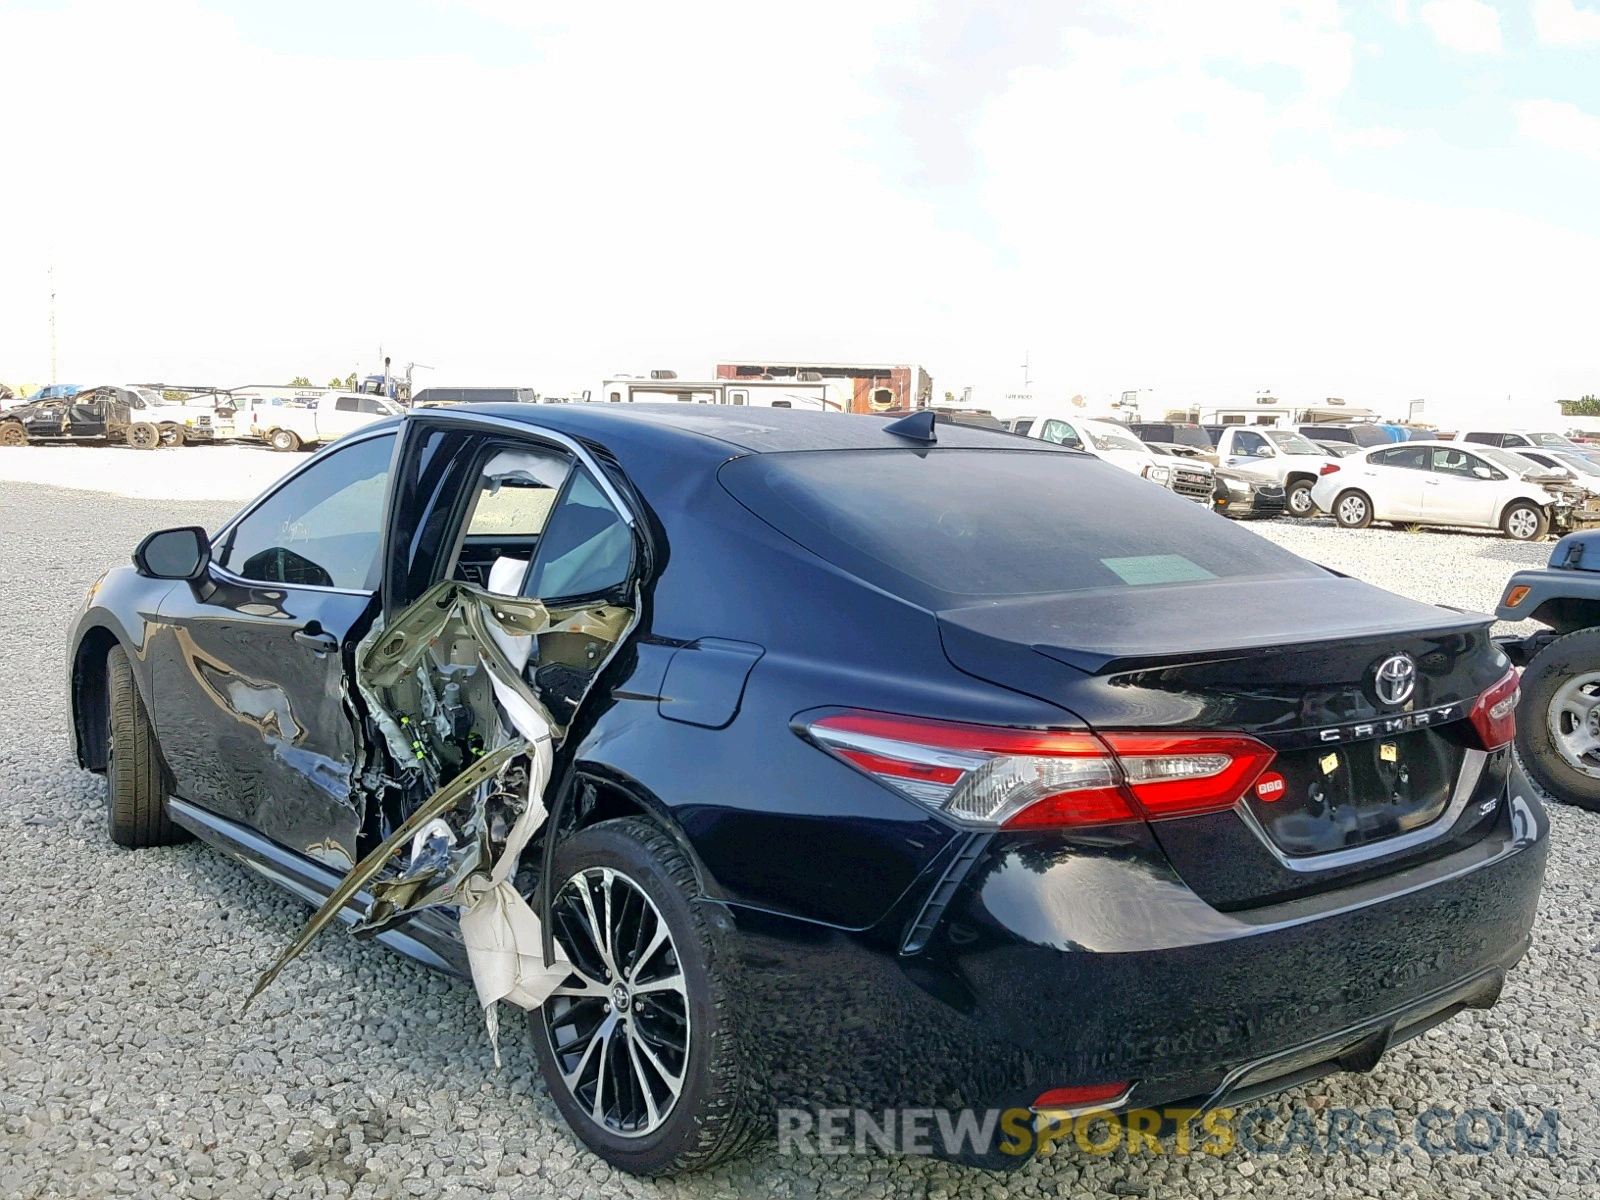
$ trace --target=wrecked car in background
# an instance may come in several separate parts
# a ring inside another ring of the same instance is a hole
[[[945,1107],[1061,1113],[1233,1103],[1337,1070],[1370,1070],[1386,1049],[1464,1008],[1490,1006],[1527,943],[1546,857],[1547,820],[1510,754],[1517,675],[1489,642],[1487,619],[1412,602],[1317,567],[1091,454],[915,414],[889,423],[810,412],[646,405],[425,408],[351,434],[311,459],[217,531],[162,530],[94,585],[70,642],[71,688],[78,762],[108,775],[110,837],[131,847],[197,834],[321,907],[256,984],[266,988],[332,922],[474,981],[494,1045],[506,1010],[529,1010],[534,1053],[558,1109],[584,1143],[619,1169],[651,1175],[706,1166],[742,1150],[779,1106]]]
[[[164,418],[157,410],[161,402],[160,394],[148,390],[108,385],[76,391],[73,395],[28,401],[0,412],[0,446],[20,446],[40,442],[106,442],[127,444],[140,450],[182,444],[182,427]]]
[[[1600,525],[1600,493],[1575,482],[1567,470],[1540,466],[1514,453],[1487,446],[1438,441],[1412,441],[1363,451],[1325,466],[1312,494],[1315,506],[1332,514],[1341,527],[1364,530],[1375,520],[1407,524],[1498,529],[1514,541],[1536,540],[1552,530],[1563,533]]]

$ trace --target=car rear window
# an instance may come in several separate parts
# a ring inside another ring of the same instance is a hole
[[[860,578],[928,608],[958,607],[978,600],[1157,585],[1184,586],[1227,577],[1318,577],[1322,570],[1214,513],[1115,466],[1078,454],[1023,450],[907,449],[785,452],[745,456],[723,466],[719,479],[735,498],[791,539]]]

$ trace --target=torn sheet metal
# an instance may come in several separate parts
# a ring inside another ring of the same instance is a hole
[[[553,620],[539,601],[486,592],[467,584],[447,580],[428,591],[386,628],[375,629],[357,648],[357,684],[396,761],[425,779],[433,794],[356,867],[254,987],[252,1000],[327,926],[350,898],[367,887],[374,898],[355,933],[378,933],[417,909],[440,903],[456,904],[474,982],[499,1065],[497,1003],[503,999],[528,1009],[539,1006],[570,972],[558,945],[553,962],[544,961],[539,920],[512,882],[522,852],[545,821],[544,791],[552,772],[554,738],[562,731],[523,676],[539,634],[572,633],[614,643],[624,613],[580,611]],[[411,859],[398,875],[378,879],[392,859],[409,849]]]

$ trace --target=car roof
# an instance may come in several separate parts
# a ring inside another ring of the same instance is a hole
[[[712,440],[752,453],[807,450],[921,448],[929,444],[885,432],[891,421],[868,414],[847,414],[743,406],[593,402],[576,404],[542,405],[489,403],[460,405],[444,411],[459,416],[477,413],[604,443],[608,437],[622,435],[659,442],[664,449],[673,444]],[[1054,444],[1021,439],[1004,429],[943,422],[936,424],[934,445],[947,448],[990,448],[1024,452],[1081,453]],[[431,416],[442,410],[427,410]]]

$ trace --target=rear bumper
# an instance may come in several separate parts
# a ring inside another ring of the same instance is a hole
[[[1331,1070],[1369,1069],[1385,1048],[1463,1009],[1494,1004],[1505,974],[1527,948],[1545,865],[1548,821],[1521,773],[1513,770],[1489,833],[1463,850],[1362,883],[1247,912],[1223,913],[1202,902],[1133,834],[1095,839],[1019,838],[987,844],[956,887],[919,889],[921,899],[872,934],[801,933],[789,922],[746,912],[733,914],[744,939],[749,1027],[765,1042],[763,1073],[777,1105],[1025,1108],[1049,1088],[1127,1081],[1135,1085],[1122,1107],[1220,1104],[1278,1090]],[[903,949],[930,896],[949,901],[916,953]]]

